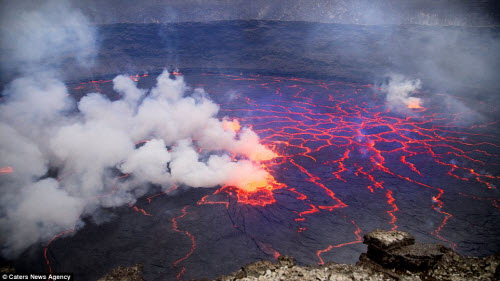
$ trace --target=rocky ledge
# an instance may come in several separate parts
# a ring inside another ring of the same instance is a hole
[[[368,245],[367,253],[361,254],[359,261],[354,265],[330,263],[320,266],[298,266],[292,257],[280,256],[277,262],[265,261],[259,261],[245,266],[233,274],[217,277],[215,281],[247,281],[288,280],[321,281],[325,280],[345,281],[354,280],[358,281],[399,280],[419,280],[423,281],[442,280],[458,281],[481,280],[500,280],[500,256],[496,255],[482,258],[465,257],[444,246],[437,244],[431,244],[417,243],[412,235],[407,232],[376,230],[364,235],[364,243]],[[125,274],[122,279],[115,269],[113,276],[108,275],[99,280],[109,281],[114,280],[144,280],[137,275],[133,276],[140,279],[130,279],[130,274]],[[132,272],[142,274],[142,267],[134,266]],[[128,273],[126,268],[120,268],[121,272]]]
[[[330,263],[322,266],[298,266],[291,257],[284,256],[280,257],[277,262],[261,261],[253,263],[243,267],[238,271],[230,275],[217,277],[216,281],[285,280],[333,280],[337,281],[360,280],[443,280],[463,281],[476,280],[500,280],[500,255],[481,258],[463,257],[450,249],[438,244],[430,244],[416,243],[414,237],[406,232],[376,230],[364,235],[364,243],[368,245],[367,253],[361,254],[359,262],[355,265],[350,265]]]
[[[121,266],[112,270],[111,272],[97,280],[100,281],[146,281],[143,277],[143,265],[141,264],[137,264],[137,265],[129,267],[123,267]]]

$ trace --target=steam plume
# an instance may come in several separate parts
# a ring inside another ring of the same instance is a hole
[[[416,97],[410,96],[415,93],[416,90],[420,89],[421,85],[421,81],[418,79],[414,80],[406,79],[403,75],[397,74],[391,74],[387,83],[382,86],[382,90],[386,93],[386,100],[388,103],[390,108],[398,110],[401,110],[405,108],[421,108],[421,99]]]
[[[77,62],[91,65],[96,44],[94,30],[82,14],[59,2],[50,2],[39,11],[26,12],[17,21],[14,17],[7,21],[9,26],[19,25],[19,38],[9,30],[2,30],[2,38],[19,39],[9,43],[4,40],[13,56],[3,67],[12,68],[23,74],[5,88],[0,106],[0,167],[8,167],[11,172],[0,174],[0,241],[3,255],[12,259],[34,243],[45,242],[59,232],[72,228],[80,216],[96,216],[98,208],[118,206],[133,202],[148,191],[152,183],[167,189],[176,184],[194,187],[212,187],[220,185],[231,185],[249,191],[267,184],[273,178],[257,161],[273,159],[276,155],[260,143],[259,137],[249,128],[242,128],[238,121],[218,118],[219,106],[210,100],[204,90],[188,88],[182,77],[172,78],[167,70],[157,77],[157,85],[152,89],[140,89],[128,76],[120,75],[113,80],[114,90],[123,97],[113,102],[99,93],[89,93],[77,102],[70,96],[57,71],[57,64],[66,61],[71,53]],[[118,181],[113,180],[121,173],[130,175],[126,180]],[[40,23],[43,36],[35,34],[38,27],[31,20]],[[60,180],[52,178],[56,170]],[[149,140],[140,147],[135,144]],[[240,155],[237,160],[231,155]]]

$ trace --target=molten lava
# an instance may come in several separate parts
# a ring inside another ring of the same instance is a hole
[[[269,176],[264,178],[250,179],[246,181],[241,183],[240,185],[236,186],[237,188],[246,192],[252,192],[256,191],[260,189],[270,189],[267,187],[271,187],[271,181],[275,181],[274,180],[269,174]]]
[[[271,160],[277,157],[278,155],[271,150],[265,149],[261,149],[257,150],[254,150],[249,153],[248,154],[249,158],[255,161],[259,162]]]
[[[272,203],[276,202],[273,195],[274,190],[286,187],[286,185],[278,183],[269,173],[267,177],[261,180],[246,182],[244,186],[239,186],[233,190],[237,193],[238,202],[245,204],[248,204],[256,206],[265,206]],[[228,190],[232,187],[224,187]]]
[[[238,120],[236,119],[231,120],[231,121],[224,119],[222,122],[224,130],[228,131],[232,131],[236,133],[238,133],[241,127],[241,126]]]
[[[5,166],[7,167],[0,167],[0,174],[9,174],[14,172],[13,168],[9,166]]]
[[[407,107],[411,109],[419,109],[424,108],[421,105],[421,99],[413,97],[410,97],[407,103]]]

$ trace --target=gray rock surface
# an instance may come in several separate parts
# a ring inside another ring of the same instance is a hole
[[[143,277],[143,265],[141,264],[136,264],[135,266],[125,267],[121,266],[117,268],[116,268],[106,275],[98,279],[98,281],[146,281]]]
[[[225,276],[221,276],[215,279],[217,281],[231,281],[235,280],[248,281],[273,280],[337,280],[341,281],[356,280],[358,281],[363,280],[392,280],[390,276],[382,272],[374,270],[369,267],[330,263],[323,266],[314,267],[300,266],[296,265],[292,257],[285,256],[281,256],[276,263],[268,261],[260,261],[243,267],[238,271],[230,275]]]
[[[399,231],[386,231],[378,229],[369,233],[364,236],[364,241],[363,243],[368,245],[386,250],[414,244],[416,239],[407,232]]]
[[[403,268],[414,271],[430,269],[440,260],[445,253],[451,250],[439,244],[429,244],[415,243],[415,238],[408,233],[401,231],[384,231],[378,229],[369,233],[364,236],[364,243],[368,245],[367,257],[381,265],[388,268]]]

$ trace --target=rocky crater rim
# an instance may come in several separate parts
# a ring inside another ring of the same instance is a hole
[[[418,243],[410,233],[402,231],[388,231],[377,229],[365,235],[363,243],[368,245],[367,253],[362,253],[356,265],[331,263],[317,266],[298,266],[292,256],[280,256],[275,262],[263,260],[246,265],[237,271],[230,274],[217,277],[213,281],[272,281],[276,280],[305,281],[387,281],[391,280],[412,281],[425,281],[444,280],[449,281],[492,280],[500,280],[500,253],[495,255],[482,258],[461,256],[451,249],[439,244]],[[99,279],[99,281],[145,281],[142,275],[143,267],[139,264],[131,267],[118,267],[108,274]]]

